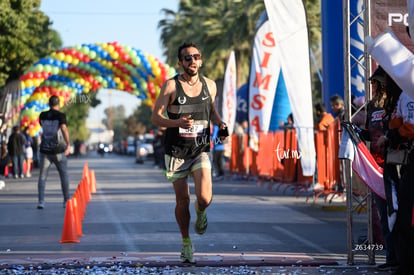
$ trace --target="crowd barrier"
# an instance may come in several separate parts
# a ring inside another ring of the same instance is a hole
[[[305,176],[302,174],[300,150],[298,146],[295,129],[289,129],[279,130],[275,132],[259,133],[259,144],[258,151],[252,150],[248,145],[248,135],[231,135],[231,154],[229,166],[230,172],[234,175],[250,178],[257,178],[259,184],[264,181],[269,183],[269,188],[273,188],[276,183],[277,189],[282,188],[288,189],[293,187],[295,194],[299,195],[303,192],[308,192],[313,183],[318,183],[321,188],[312,190],[312,194],[316,200],[320,195],[337,194],[341,194],[344,186],[341,175],[340,161],[338,158],[340,138],[340,123],[337,122],[329,127],[326,131],[315,131],[316,169],[314,176]]]

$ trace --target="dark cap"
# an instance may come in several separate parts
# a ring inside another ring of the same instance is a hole
[[[60,101],[58,96],[54,95],[50,97],[49,100],[49,106],[52,107],[59,105]]]
[[[375,80],[380,81],[378,82],[385,83],[386,81],[386,73],[382,67],[380,66],[378,66],[376,70],[375,70],[373,74],[369,79],[370,81]]]

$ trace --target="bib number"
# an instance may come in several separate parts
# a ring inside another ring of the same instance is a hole
[[[204,131],[204,129],[203,125],[199,124],[192,124],[194,125],[190,128],[189,129],[179,128],[179,136],[184,137],[196,137],[200,135],[203,135]]]

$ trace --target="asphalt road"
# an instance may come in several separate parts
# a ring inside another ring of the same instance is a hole
[[[62,197],[57,171],[52,166],[46,186],[46,207],[42,210],[37,209],[37,183],[38,169],[33,170],[33,178],[15,179],[5,179],[6,185],[0,192],[0,271],[16,265],[27,266],[42,264],[48,266],[70,265],[80,267],[95,264],[101,266],[115,262],[133,266],[151,266],[158,267],[175,266],[184,270],[189,268],[178,263],[182,240],[174,216],[175,199],[171,183],[166,181],[161,171],[153,167],[152,160],[141,165],[135,163],[133,157],[110,154],[100,157],[94,154],[68,160],[72,195],[80,183],[85,162],[95,173],[97,191],[87,205],[82,227],[83,236],[79,238],[79,243],[61,243],[65,210],[62,206]],[[306,193],[296,196],[289,189],[285,192],[267,184],[258,185],[256,181],[235,180],[229,174],[225,180],[213,183],[214,200],[208,210],[209,226],[206,234],[200,236],[191,231],[198,271],[192,267],[188,272],[199,273],[202,268],[215,267],[245,266],[273,272],[283,270],[288,274],[328,274],[389,274],[376,271],[375,266],[367,264],[367,255],[355,254],[355,265],[347,266],[346,235],[346,213],[343,208],[344,203],[326,203],[322,197],[314,204],[312,200],[306,201]],[[354,218],[355,238],[365,234],[366,215],[363,213]],[[377,251],[376,264],[384,263],[384,251]],[[195,216],[193,206],[190,213]],[[192,195],[194,190],[190,183]]]

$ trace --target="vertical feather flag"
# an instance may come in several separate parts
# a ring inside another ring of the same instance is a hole
[[[280,58],[280,62],[289,98],[294,119],[294,125],[297,133],[299,149],[301,154],[301,163],[304,176],[313,176],[315,171],[316,159],[313,131],[313,111],[311,85],[309,52],[307,28],[305,11],[301,0],[264,0],[266,9],[274,36]]]
[[[237,104],[237,97],[236,66],[235,53],[232,51],[228,60],[224,78],[223,90],[223,94],[222,115],[223,119],[227,124],[229,133],[233,133],[236,116],[237,107],[236,102]]]
[[[269,20],[265,20],[258,26],[254,40],[252,55],[251,60],[251,65],[249,81],[249,106],[248,110],[249,114],[249,145],[253,150],[258,151],[258,137],[260,132],[267,132],[269,128],[277,83],[279,78],[280,66],[276,45]]]

